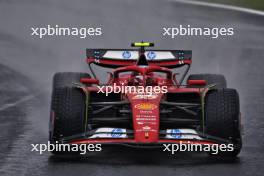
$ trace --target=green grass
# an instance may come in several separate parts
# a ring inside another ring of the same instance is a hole
[[[200,1],[204,1],[216,3],[226,4],[231,5],[244,7],[254,9],[260,10],[264,10],[264,0],[198,0]]]

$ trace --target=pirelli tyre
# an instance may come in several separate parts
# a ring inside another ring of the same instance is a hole
[[[63,87],[73,87],[73,83],[79,83],[81,78],[91,78],[91,76],[87,73],[71,72],[60,72],[56,73],[53,77],[53,90],[54,88]]]
[[[230,151],[220,151],[215,155],[222,156],[234,157],[239,154],[242,146],[241,133],[240,111],[239,106],[239,97],[237,91],[234,89],[218,89],[216,90],[210,90],[207,94],[205,100],[205,132],[210,136],[219,138],[230,142],[234,146],[234,150]]]
[[[227,84],[226,80],[224,76],[219,74],[191,74],[193,75],[188,75],[190,76],[186,79],[189,80],[205,80],[207,83],[207,85],[213,84],[217,84],[216,85],[214,88],[219,89],[223,88],[227,88]],[[190,86],[193,87],[200,87],[198,86]]]
[[[83,73],[58,73],[54,75],[52,96],[51,105],[50,129],[49,139],[53,143],[65,137],[70,136],[84,132],[85,115],[85,111],[86,105],[85,106],[86,98],[85,93],[79,88],[73,86],[72,82],[76,82],[76,83],[80,82],[80,78],[85,77],[89,77],[89,74]],[[66,152],[52,152],[55,154],[63,154]]]

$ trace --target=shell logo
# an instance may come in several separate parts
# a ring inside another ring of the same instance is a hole
[[[140,110],[153,110],[157,108],[158,107],[154,104],[150,103],[140,103],[136,105],[135,104],[135,108],[136,108]]]

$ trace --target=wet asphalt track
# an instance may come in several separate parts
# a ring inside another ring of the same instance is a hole
[[[264,108],[264,72],[263,68],[264,60],[264,17],[229,11],[210,8],[179,4],[166,1],[116,1],[102,0],[89,2],[84,0],[70,1],[56,1],[26,0],[22,1],[16,0],[8,1],[2,0],[0,4],[0,113],[0,159],[0,175],[140,175],[263,175],[264,169],[263,165],[264,161],[263,149],[264,145],[264,123],[263,118]],[[100,153],[92,153],[85,157],[56,158],[47,153],[41,155],[31,152],[30,143],[46,143],[48,134],[48,123],[51,80],[53,74],[58,71],[83,71],[88,70],[84,62],[85,54],[85,48],[100,47],[122,48],[128,46],[130,42],[139,40],[154,41],[159,49],[193,49],[193,65],[191,72],[195,73],[204,72],[225,74],[229,87],[237,88],[240,94],[242,112],[244,124],[244,146],[242,152],[236,160],[226,160],[210,158],[202,153],[182,153],[172,156],[159,150],[134,149],[122,147],[107,149]],[[180,24],[190,24],[196,26],[218,26],[225,25],[235,28],[235,35],[229,38],[211,39],[200,37],[179,37],[175,39],[161,38],[162,26],[175,26]],[[59,37],[40,39],[30,36],[30,26],[53,25],[102,27],[104,33],[101,37],[83,39]]]

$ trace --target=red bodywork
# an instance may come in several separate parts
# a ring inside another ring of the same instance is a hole
[[[103,59],[96,57],[90,54],[87,57],[87,62],[89,65],[93,63],[101,66],[110,65],[116,68],[110,75],[107,85],[110,86],[118,85],[129,86],[129,85],[136,86],[140,85],[145,87],[148,86],[167,86],[167,93],[154,93],[153,96],[149,98],[137,98],[137,96],[142,96],[142,94],[132,93],[125,93],[121,95],[123,100],[130,102],[130,108],[132,112],[132,119],[134,138],[87,138],[70,140],[69,143],[90,143],[113,144],[151,144],[174,143],[183,143],[212,144],[216,143],[209,140],[203,140],[191,139],[187,140],[183,139],[160,139],[160,103],[165,100],[168,93],[193,93],[201,96],[209,90],[205,87],[201,88],[193,88],[179,85],[179,81],[169,68],[176,68],[180,66],[191,64],[191,56],[188,56],[187,59],[179,60],[179,59],[159,61],[149,61],[148,65],[146,66],[137,65],[137,61],[133,60]],[[83,78],[80,81],[84,84],[90,84],[82,88],[86,92],[96,92],[100,89],[96,86],[100,83],[97,79]],[[188,84],[193,85],[204,85],[207,83],[203,80],[189,80]],[[135,79],[140,76],[140,81]],[[133,73],[138,73],[135,75],[131,74]],[[163,74],[162,77],[159,73]]]
[[[130,102],[133,118],[134,139],[84,139],[71,141],[71,143],[88,143],[117,144],[151,144],[174,143],[178,143],[180,142],[185,143],[210,144],[214,144],[214,142],[207,140],[192,140],[170,139],[159,139],[159,125],[160,121],[159,114],[160,114],[159,110],[160,102],[165,98],[166,94],[159,93],[154,96],[150,98],[135,98],[139,94],[133,93],[128,93],[123,95],[124,99],[128,100]],[[109,81],[109,86],[114,84],[127,86],[129,81],[133,79],[133,76],[129,74],[123,75],[119,78],[119,73],[131,71],[139,73],[143,78],[142,85],[146,87],[146,81],[150,76],[153,81],[153,84],[160,86],[167,86],[168,93],[188,93],[188,92],[200,94],[204,91],[207,91],[206,88],[193,88],[179,87],[173,82],[172,77],[172,72],[168,68],[157,66],[139,67],[141,66],[132,65],[134,66],[128,66],[115,69],[113,72],[114,77],[111,77]],[[81,80],[81,82],[91,84],[97,84],[100,82],[93,79],[88,79],[86,78]],[[88,86],[85,88],[87,92],[98,91],[98,88],[93,86]],[[190,82],[190,84],[206,84],[205,80],[195,80],[197,81]],[[154,75],[153,72],[161,72],[166,73],[166,78],[162,77],[158,75]]]

